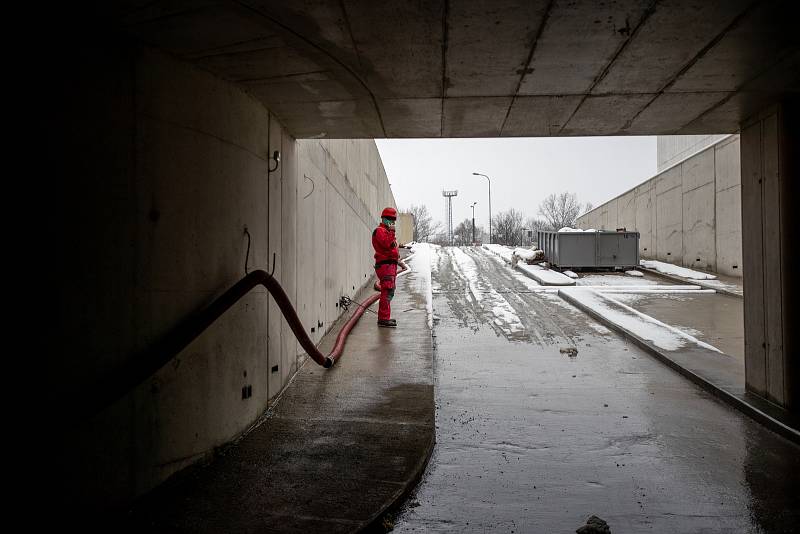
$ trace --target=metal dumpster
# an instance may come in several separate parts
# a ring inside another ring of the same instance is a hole
[[[548,261],[553,265],[563,269],[617,269],[634,268],[639,266],[639,232],[621,231],[565,232],[539,231],[537,235],[539,248],[543,250]]]

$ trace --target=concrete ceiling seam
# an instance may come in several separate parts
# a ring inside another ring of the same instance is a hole
[[[363,72],[364,68],[361,59],[361,55],[359,51],[358,46],[353,34],[352,28],[346,8],[343,0],[339,0],[339,6],[342,13],[344,23],[351,41],[357,62],[358,62],[359,69]]]
[[[520,89],[526,75],[533,71],[530,66],[538,43],[545,28],[548,20],[555,0],[549,0],[540,24],[530,46],[527,59],[521,70],[520,77],[516,88],[500,129],[499,134],[502,138],[504,128],[505,128],[509,117],[519,94]]]
[[[215,47],[193,53],[185,54],[184,57],[193,60],[197,60],[236,54],[245,51],[252,52],[271,48],[263,46],[264,38],[258,36],[257,38],[249,39],[228,44],[221,47]],[[247,45],[252,43],[256,43],[262,45],[255,47],[247,47]]]
[[[738,26],[748,15],[752,13],[756,6],[760,4],[762,0],[755,0],[720,32],[712,39],[694,56],[672,77],[660,88],[651,101],[644,106],[632,117],[628,120],[623,128],[625,130],[629,129],[635,120],[660,96],[668,89],[673,86],[680,77],[684,74],[715,46],[723,39],[725,35]],[[695,118],[690,123],[700,118],[702,115],[719,106],[715,105]],[[717,103],[721,104],[730,99],[730,95]],[[681,128],[686,127],[689,123],[682,125]]]
[[[616,60],[638,33],[640,29],[651,15],[655,12],[656,6],[659,0],[652,0],[650,4],[644,12],[631,32],[629,28],[627,38],[621,43],[609,62],[608,62],[589,88],[570,116],[564,123],[559,130],[560,135],[573,118],[597,85],[603,80],[610,70]]]
[[[442,28],[443,35],[442,42],[442,89],[440,127],[440,137],[444,137],[445,127],[445,103],[447,95],[447,91],[449,83],[449,79],[447,75],[447,60],[448,38],[448,26],[449,0],[445,0],[443,5]]]
[[[364,79],[347,64],[308,38],[286,25],[276,19],[269,14],[242,1],[238,0],[231,0],[241,7],[267,20],[298,38],[331,59],[340,66],[354,78],[367,92],[371,100],[381,128],[384,137],[387,137],[386,129],[382,115],[375,95]]]
[[[797,51],[788,50],[774,62],[769,64],[754,75],[746,80],[733,91],[723,98],[702,112],[689,122],[683,126],[679,131],[689,127],[696,123],[702,122],[703,117],[719,108],[741,93],[747,86],[753,83],[770,70],[784,61],[791,58]]]
[[[306,77],[317,74],[327,75],[330,71],[322,70],[318,70],[316,71],[312,71],[299,73],[287,74],[282,74],[273,76],[254,78],[243,78],[234,80],[237,82],[243,83],[266,82],[273,80],[279,80]]]

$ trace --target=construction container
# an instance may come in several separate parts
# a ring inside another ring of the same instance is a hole
[[[628,231],[595,231],[585,232],[581,231],[567,232],[539,231],[537,235],[538,239],[538,248],[543,250],[548,261],[553,265],[563,269],[622,269],[639,267],[639,233]]]

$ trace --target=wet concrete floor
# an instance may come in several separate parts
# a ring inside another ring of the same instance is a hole
[[[630,295],[629,299],[618,298],[636,309],[661,321],[676,327],[689,334],[720,349],[724,353],[744,361],[743,299],[723,294],[676,294],[674,295]]]
[[[608,521],[612,532],[758,532],[773,533],[798,531],[800,448],[717,400],[635,346],[552,295],[532,292],[530,281],[478,248],[441,248],[434,270],[436,447],[421,484],[395,520],[395,532],[574,532],[592,513]]]
[[[382,525],[382,517],[412,489],[424,469],[434,442],[432,349],[427,310],[427,282],[418,280],[418,273],[412,272],[398,279],[398,290],[393,301],[394,314],[401,326],[396,329],[377,328],[375,313],[366,313],[351,332],[343,356],[332,369],[325,370],[308,360],[254,430],[218,452],[208,465],[197,465],[180,473],[137,501],[128,515],[106,530],[110,532],[229,533],[348,533]],[[319,345],[325,355],[331,349],[342,324],[351,316],[346,312]],[[373,292],[369,287],[353,298],[361,302]]]

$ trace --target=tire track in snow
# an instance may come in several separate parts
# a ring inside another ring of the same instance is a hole
[[[530,293],[530,289],[542,286],[513,269],[508,265],[501,265],[490,256],[491,253],[481,248],[468,247],[464,251],[472,258],[479,269],[479,277],[488,280],[495,280],[495,284],[511,290],[509,302],[523,322],[527,333],[541,344],[568,344],[575,347],[578,340],[588,333],[579,329],[578,325],[585,321],[576,322],[570,319],[570,315],[574,314],[585,320],[585,315],[573,307],[563,302],[557,295],[540,292]],[[596,332],[602,334],[611,333],[604,328],[605,332]]]
[[[452,247],[447,249],[455,271],[466,283],[465,291],[468,299],[471,294],[471,299],[476,306],[492,316],[490,324],[508,338],[527,341],[526,329],[515,309],[492,285],[490,278],[481,275],[479,268],[474,259],[460,248]]]

